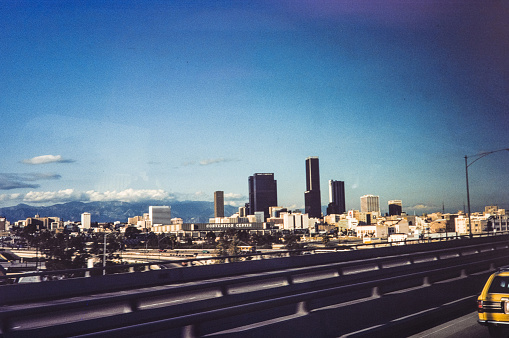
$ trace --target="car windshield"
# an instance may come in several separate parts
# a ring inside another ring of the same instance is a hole
[[[496,276],[493,280],[489,289],[488,293],[508,293],[509,295],[509,276]]]

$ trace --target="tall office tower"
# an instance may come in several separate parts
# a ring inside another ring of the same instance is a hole
[[[214,194],[214,214],[216,218],[220,217],[224,217],[224,192],[222,191],[215,191]]]
[[[151,221],[151,225],[153,226],[158,224],[161,225],[170,225],[171,223],[171,210],[170,206],[149,206],[149,220]]]
[[[274,173],[256,173],[252,176],[250,176],[248,181],[249,187],[249,214],[253,215],[257,212],[264,212],[265,219],[270,217],[269,211],[269,207],[277,206],[277,182],[274,178]]]
[[[377,212],[379,215],[380,213],[379,200],[379,196],[369,195],[365,195],[360,197],[361,203],[361,212]]]
[[[305,213],[307,213],[310,218],[320,218],[322,214],[321,211],[321,199],[320,188],[319,165],[319,161],[318,157],[308,157],[306,160],[306,181],[305,204]]]
[[[8,230],[7,221],[5,217],[1,217],[0,215],[0,231],[6,231]]]
[[[84,229],[89,229],[91,226],[91,214],[87,212],[81,214],[81,227]]]
[[[388,200],[389,216],[400,215],[402,214],[402,201],[400,200],[390,200],[389,202]]]
[[[342,214],[346,212],[345,199],[345,194],[344,181],[329,180],[329,204],[327,210],[327,215],[334,214]]]

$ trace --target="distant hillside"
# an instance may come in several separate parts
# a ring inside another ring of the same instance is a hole
[[[208,222],[209,218],[214,216],[214,203],[202,201],[177,201],[162,203],[159,201],[147,201],[139,203],[117,202],[91,202],[87,203],[79,202],[72,202],[44,207],[32,206],[24,204],[20,204],[16,206],[0,208],[0,216],[6,217],[11,222],[13,222],[35,216],[37,214],[43,217],[59,217],[64,221],[80,221],[82,212],[89,212],[92,218],[92,222],[113,222],[115,221],[126,222],[129,217],[140,215],[149,211],[149,206],[170,205],[172,217],[180,217],[186,222]],[[239,210],[235,207],[225,205],[225,215],[230,216]]]

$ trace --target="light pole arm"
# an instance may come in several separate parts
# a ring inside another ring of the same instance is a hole
[[[469,229],[470,237],[472,237],[471,218],[470,198],[469,193],[469,186],[468,171],[468,167],[480,159],[486,156],[497,152],[504,151],[509,151],[509,148],[503,148],[505,149],[501,149],[493,151],[485,152],[470,156],[473,157],[478,156],[470,163],[468,163],[468,156],[465,155],[465,163],[466,183],[467,197],[468,211]]]
[[[466,182],[467,199],[468,211],[468,225],[470,237],[472,237],[471,218],[470,199],[469,192],[469,188],[468,169],[468,158],[469,157],[465,156],[465,162]]]

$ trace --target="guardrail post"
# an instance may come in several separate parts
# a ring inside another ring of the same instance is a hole
[[[296,314],[301,315],[307,315],[309,312],[306,301],[302,301],[297,304],[297,310]]]
[[[217,293],[218,297],[224,296],[228,296],[229,292],[228,294],[228,287],[224,284],[219,287],[219,292]]]
[[[373,287],[372,292],[372,298],[379,298],[383,295],[382,294],[380,291],[379,287]]]
[[[124,307],[124,313],[127,313],[134,312],[138,310],[139,310],[139,301],[136,299],[131,299],[127,301],[127,306]]]
[[[293,281],[291,273],[290,275],[289,273],[286,277],[287,284],[289,285],[293,285]]]
[[[182,338],[194,338],[199,337],[198,329],[197,325],[199,324],[191,324],[193,325],[188,325],[182,328]]]

